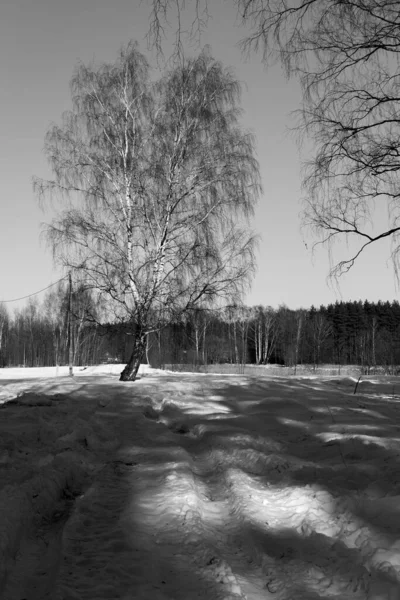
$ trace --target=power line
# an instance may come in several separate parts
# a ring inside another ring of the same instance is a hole
[[[52,287],[58,283],[68,278],[68,274],[62,278],[46,287],[38,291],[28,295],[19,298],[8,300],[0,300],[0,304],[3,303],[9,303],[18,301],[26,299],[34,296]]]

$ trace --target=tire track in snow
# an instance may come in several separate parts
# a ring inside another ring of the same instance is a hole
[[[242,598],[268,598],[269,594],[265,587],[265,577],[260,564],[250,556],[238,556],[235,540],[236,531],[242,528],[246,521],[246,504],[242,495],[236,493],[230,465],[236,461],[212,433],[208,433],[203,425],[195,426],[192,431],[185,424],[177,408],[174,415],[174,402],[163,401],[161,408],[167,406],[167,416],[160,411],[159,418],[176,436],[185,469],[186,490],[180,482],[180,491],[175,489],[173,495],[181,498],[183,509],[188,517],[185,530],[180,529],[183,544],[187,544],[193,537],[203,569],[207,568],[214,579],[231,585],[230,592]],[[187,507],[189,496],[192,500]],[[241,451],[246,455],[247,449]]]
[[[94,476],[104,451],[102,442],[96,433],[102,433],[95,422],[97,399],[82,407],[73,399],[63,395],[50,395],[28,392],[21,395],[13,402],[2,406],[3,415],[8,417],[1,422],[0,433],[6,432],[7,460],[1,465],[4,486],[0,492],[0,597],[4,600],[51,600],[62,554],[62,533],[76,497]],[[110,445],[105,441],[105,448]]]
[[[19,547],[5,588],[2,595],[2,600],[53,600],[52,592],[57,576],[61,558],[61,546],[62,532],[68,517],[70,507],[65,503],[60,512],[50,521],[41,525],[23,538]]]
[[[244,598],[237,580],[226,562],[218,557],[214,544],[208,542],[215,533],[210,525],[208,530],[202,518],[205,512],[203,504],[208,501],[201,497],[189,464],[190,458],[187,452],[176,443],[177,437],[160,424],[149,421],[135,411],[124,419],[120,435],[124,442],[123,447],[97,477],[91,488],[79,499],[63,533],[63,561],[53,596],[54,600],[122,598],[127,599],[170,598],[175,600],[191,598],[230,600]],[[166,446],[160,460],[160,446]]]

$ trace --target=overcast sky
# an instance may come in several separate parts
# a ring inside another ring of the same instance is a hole
[[[44,135],[50,123],[59,121],[62,113],[71,106],[69,83],[76,61],[113,61],[121,45],[134,38],[155,65],[154,55],[147,53],[145,35],[148,29],[149,7],[146,0],[61,0],[0,0],[0,154],[1,174],[0,183],[1,205],[0,232],[0,301],[24,296],[41,289],[65,274],[53,267],[51,252],[39,241],[41,223],[51,218],[51,214],[41,212],[32,190],[31,176],[51,177],[43,152]],[[244,33],[235,23],[235,12],[229,1],[213,0],[210,4],[211,19],[201,44],[210,44],[214,56],[233,69],[243,86],[242,106],[244,110],[243,126],[255,132],[264,191],[259,203],[253,225],[262,237],[258,258],[258,271],[252,290],[246,299],[248,305],[262,304],[276,307],[283,303],[292,308],[331,303],[337,300],[392,300],[398,298],[389,256],[391,250],[385,241],[370,248],[347,276],[341,279],[340,295],[325,282],[330,267],[327,252],[321,249],[312,257],[310,249],[313,241],[301,234],[299,215],[301,208],[301,163],[296,141],[288,129],[295,124],[289,113],[299,107],[300,93],[296,81],[287,82],[278,66],[266,71],[257,55],[245,60],[237,46]],[[338,256],[346,256],[346,247],[342,246]],[[9,304],[10,309],[21,304]]]

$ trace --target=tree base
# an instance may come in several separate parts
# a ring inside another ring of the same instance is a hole
[[[133,381],[132,382],[136,380],[136,376],[130,376],[124,373],[124,371],[122,371],[120,375],[119,381],[125,381],[123,382],[131,381]]]
[[[146,343],[146,336],[139,331],[135,331],[134,344],[132,354],[127,364],[123,370],[120,375],[120,381],[135,381],[138,372],[140,367],[141,361],[145,351]]]
[[[132,382],[136,380],[139,369],[141,363],[140,358],[132,358],[128,363],[123,370],[120,375],[119,381],[130,381]]]

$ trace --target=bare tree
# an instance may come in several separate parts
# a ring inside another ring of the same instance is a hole
[[[325,342],[332,333],[332,325],[321,311],[311,310],[309,311],[309,323],[311,335],[312,354],[314,366],[314,371],[319,366],[321,357],[321,351]]]
[[[262,358],[263,364],[268,364],[272,355],[275,350],[276,343],[277,339],[278,330],[277,321],[277,315],[275,310],[270,306],[264,307],[263,322],[263,327],[264,333]]]
[[[237,321],[240,327],[241,335],[241,363],[243,367],[247,363],[248,355],[248,339],[249,327],[251,320],[252,316],[252,312],[251,308],[244,305],[237,308]]]
[[[297,325],[296,339],[295,346],[295,357],[294,374],[297,375],[297,366],[299,361],[300,351],[300,347],[302,339],[303,333],[304,320],[306,312],[304,309],[298,309],[295,313]]]
[[[53,359],[55,365],[59,365],[61,361],[65,358],[67,331],[67,327],[66,290],[64,281],[61,281],[55,289],[51,289],[46,294],[43,301],[43,309],[46,321],[51,331],[54,355]]]
[[[400,249],[400,187],[399,183],[400,155],[400,121],[399,100],[400,78],[400,13],[398,3],[385,0],[232,0],[239,19],[246,26],[247,36],[241,41],[244,52],[261,51],[265,62],[276,59],[280,60],[288,75],[299,78],[303,92],[303,104],[299,112],[298,132],[309,137],[315,152],[305,165],[304,178],[305,202],[303,216],[304,227],[310,228],[317,245],[324,244],[331,250],[335,241],[351,241],[346,259],[331,263],[331,276],[337,277],[348,271],[366,248],[385,238],[391,239],[393,264],[397,275],[397,260]],[[209,2],[205,0],[194,0],[190,3],[180,0],[152,0],[149,37],[157,49],[161,49],[167,15],[173,11],[180,17],[186,3],[194,9],[194,20],[186,35],[191,39],[207,25]],[[377,225],[374,216],[375,201],[379,203],[380,213],[385,206],[388,216],[387,225]],[[176,53],[182,46],[183,31],[176,33]],[[182,18],[175,21],[181,29]]]
[[[251,307],[251,315],[250,332],[252,341],[254,345],[255,352],[255,356],[256,364],[261,364],[262,360],[263,338],[263,307],[260,305]]]
[[[84,330],[86,325],[96,323],[98,319],[98,311],[95,305],[93,295],[83,287],[78,287],[73,290],[72,299],[71,324],[73,356],[73,364],[76,365],[82,363],[82,349],[85,345],[88,337],[92,337],[93,333],[90,329]]]
[[[237,304],[234,303],[225,307],[222,313],[222,317],[228,326],[228,333],[230,352],[230,361],[239,364],[239,357],[238,340],[237,331],[238,313],[239,309]],[[232,334],[232,329],[233,331],[233,337]]]
[[[269,361],[274,350],[277,336],[276,311],[270,306],[265,307],[260,305],[252,308],[251,311],[252,318],[251,325],[251,329],[255,351],[256,363],[259,364],[267,364]]]
[[[199,306],[190,312],[188,321],[190,325],[192,334],[192,342],[194,343],[195,353],[194,360],[195,358],[195,365],[206,364],[206,335],[208,326],[209,326],[212,315],[206,308]],[[200,349],[201,351],[201,357],[200,354]]]
[[[3,302],[0,302],[0,367],[4,366],[5,362],[5,351],[6,331],[8,327],[9,321],[9,315],[6,306]]]
[[[240,85],[231,73],[211,57],[207,49],[196,58],[183,60],[156,82],[151,81],[149,63],[133,43],[122,49],[116,62],[98,67],[79,65],[71,83],[73,99],[72,109],[64,114],[62,124],[52,126],[46,136],[45,149],[55,179],[51,181],[35,180],[34,185],[40,196],[47,194],[69,200],[46,230],[57,260],[75,272],[108,303],[108,312],[114,319],[128,324],[133,346],[131,357],[121,376],[121,380],[134,380],[145,350],[147,335],[199,304],[240,297],[253,275],[255,237],[248,228],[248,222],[260,191],[259,168],[255,158],[253,136],[241,130],[239,123]],[[163,314],[163,322],[153,316]]]

